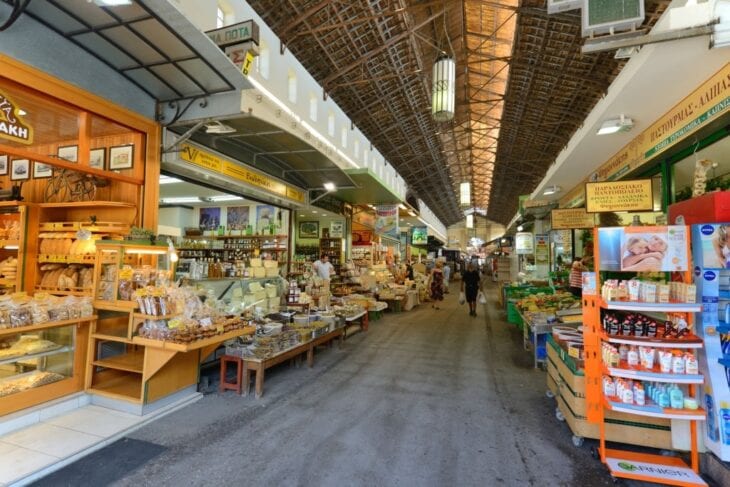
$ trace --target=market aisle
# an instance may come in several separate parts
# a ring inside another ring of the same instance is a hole
[[[530,355],[521,349],[521,337],[514,327],[503,323],[493,287],[489,294],[488,316],[469,317],[466,308],[457,304],[458,291],[450,293],[439,312],[423,304],[411,312],[389,315],[371,324],[370,331],[350,337],[341,351],[335,348],[318,353],[314,369],[282,367],[268,374],[264,399],[240,398],[232,393],[207,395],[203,400],[140,429],[131,436],[47,478],[39,485],[212,485],[226,483],[252,485],[413,485],[456,486],[513,485],[612,485],[602,466],[590,457],[587,445],[580,449],[573,447],[568,427],[554,419],[554,401],[545,397],[545,372],[532,370]]]

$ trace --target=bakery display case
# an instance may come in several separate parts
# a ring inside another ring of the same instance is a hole
[[[12,293],[22,289],[23,274],[22,270],[23,262],[23,253],[25,241],[25,236],[21,229],[25,228],[27,205],[14,201],[0,202],[0,294]]]
[[[182,284],[189,283],[202,290],[207,298],[212,298],[226,304],[226,314],[239,314],[248,309],[260,308],[269,313],[278,312],[281,302],[281,298],[286,292],[288,285],[287,281],[279,276],[259,278],[237,278],[203,279],[192,281],[183,280]]]

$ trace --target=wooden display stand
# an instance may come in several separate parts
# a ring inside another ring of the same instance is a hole
[[[582,445],[585,438],[596,439],[600,437],[599,426],[587,420],[587,410],[585,390],[585,377],[582,371],[578,371],[570,357],[566,357],[567,353],[548,339],[547,383],[549,391],[555,396],[557,403],[556,418],[567,423],[573,434],[573,444],[578,447]],[[658,418],[637,418],[627,414],[608,412],[606,416],[606,440],[662,449],[672,449],[671,420]]]

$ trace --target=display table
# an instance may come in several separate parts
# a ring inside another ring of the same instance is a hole
[[[406,296],[403,304],[403,308],[405,311],[409,311],[419,304],[420,304],[418,297],[418,292],[414,290],[406,291]]]
[[[273,356],[263,359],[251,357],[245,357],[241,359],[243,367],[242,371],[243,383],[242,391],[244,396],[248,395],[250,387],[251,375],[252,372],[256,374],[255,385],[255,392],[256,398],[260,398],[263,394],[265,371],[270,368],[291,359],[296,359],[306,352],[308,366],[312,367],[314,363],[314,349],[318,346],[326,344],[331,342],[335,339],[339,339],[341,344],[345,334],[345,327],[340,327],[321,336],[304,343],[296,345]]]
[[[403,304],[405,303],[405,297],[400,297],[393,299],[382,299],[383,302],[387,303],[388,306],[387,309],[394,312],[401,312],[403,308]]]
[[[544,344],[546,336],[552,333],[552,328],[562,324],[558,322],[552,323],[536,322],[527,315],[521,312],[520,315],[524,324],[523,329],[523,346],[526,351],[532,350],[534,359],[534,368],[541,366],[545,367],[547,363],[547,350],[543,348],[541,353],[540,344]]]
[[[360,331],[368,331],[369,321],[368,311],[365,310],[357,314],[345,318],[346,323],[346,327],[353,324],[357,323],[360,327]],[[347,329],[344,333],[344,338],[347,339]]]

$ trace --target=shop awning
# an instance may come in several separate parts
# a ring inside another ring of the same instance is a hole
[[[180,135],[188,133],[189,140],[211,149],[284,181],[308,190],[322,189],[325,182],[332,182],[339,188],[354,187],[356,183],[338,166],[316,147],[291,132],[256,117],[243,114],[240,116],[206,124],[195,122],[178,123],[172,130]]]
[[[340,189],[334,194],[338,198],[349,203],[362,205],[369,204],[397,204],[402,202],[401,198],[390,190],[373,172],[366,168],[360,169],[347,169],[344,171],[355,184],[358,187],[352,188],[344,188]]]
[[[249,83],[218,47],[167,0],[134,0],[130,5],[108,6],[103,7],[87,0],[33,0],[25,9],[25,14],[51,29],[108,65],[158,101],[168,101],[193,98],[250,87]]]

